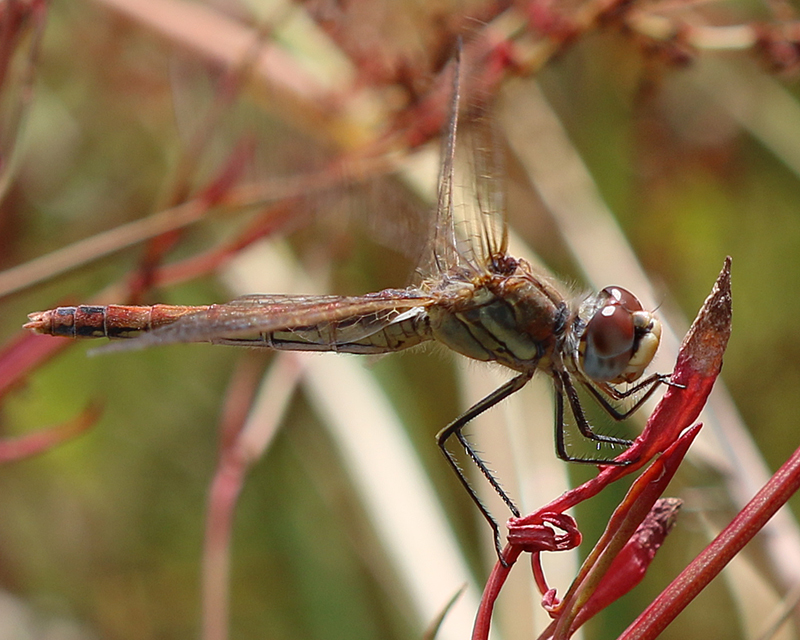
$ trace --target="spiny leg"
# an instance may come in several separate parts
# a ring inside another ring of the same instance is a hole
[[[500,485],[497,479],[462,433],[463,428],[474,418],[522,388],[532,377],[532,372],[521,374],[513,378],[474,405],[444,428],[437,435],[437,442],[445,457],[470,497],[492,528],[494,533],[495,545],[499,556],[502,560],[502,549],[500,538],[499,525],[482,502],[470,484],[454,455],[447,448],[447,442],[451,436],[455,435],[469,457],[475,464],[516,518],[521,514],[516,506]]]
[[[590,440],[598,442],[628,446],[632,444],[630,440],[613,437],[595,433],[584,414],[577,391],[569,376],[566,372],[560,372],[566,396],[576,420],[576,425],[583,436]]]
[[[594,433],[583,412],[577,392],[567,372],[557,371],[553,376],[556,395],[556,412],[555,435],[557,456],[562,460],[587,464],[596,464],[621,465],[628,464],[628,461],[619,462],[613,459],[589,459],[572,456],[566,451],[565,438],[564,403],[565,394],[571,410],[576,421],[576,425],[583,436],[592,441],[610,444],[618,444],[626,447],[631,445],[632,441]]]
[[[655,373],[640,381],[633,386],[628,388],[624,392],[606,383],[602,384],[601,386],[608,389],[608,393],[616,399],[623,399],[640,391],[641,389],[662,383],[668,386],[673,386],[682,389],[686,386],[676,383],[670,381],[672,374],[665,374]]]
[[[582,384],[594,397],[598,403],[609,416],[618,421],[625,420],[642,406],[654,392],[660,384],[674,384],[669,382],[670,374],[654,374],[632,387],[622,392],[609,385],[603,385],[602,389],[616,400],[622,400],[646,388],[646,392],[630,408],[623,412],[614,407],[608,400],[594,385],[587,381],[581,380]],[[675,385],[683,389],[683,385]]]

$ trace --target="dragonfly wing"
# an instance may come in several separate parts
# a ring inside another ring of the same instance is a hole
[[[459,128],[459,105],[460,97],[459,60],[454,66],[453,95],[450,108],[450,119],[443,144],[435,227],[432,234],[429,262],[420,269],[428,277],[446,274],[455,269],[475,275],[491,271],[507,253],[507,232],[503,157],[496,122],[490,115],[487,104],[470,104],[471,119],[463,126]]]
[[[467,155],[464,162],[467,166],[466,179],[472,181],[472,188],[467,190],[467,202],[463,205],[466,245],[464,251],[476,265],[485,269],[507,255],[508,239],[506,208],[505,170],[500,136],[496,120],[492,118],[486,106],[482,105],[466,132],[466,143],[462,147]]]
[[[455,243],[458,266],[467,267],[474,273],[496,272],[507,252],[507,235],[505,199],[505,176],[502,149],[496,123],[485,104],[470,104],[470,118],[460,126],[459,144],[453,155],[452,183],[450,187]]]
[[[239,340],[251,346],[270,346],[262,337],[282,332],[295,334],[308,348],[317,345],[322,350],[337,350],[336,346],[364,340],[397,322],[401,322],[415,312],[422,313],[433,302],[431,298],[413,290],[387,290],[359,297],[315,296],[253,295],[219,305],[213,305],[199,312],[181,317],[173,323],[143,334],[133,339],[104,346],[100,350],[111,351],[138,349],[156,345],[197,342],[224,342],[233,343]]]
[[[447,130],[443,133],[436,213],[429,235],[429,244],[424,260],[419,269],[424,276],[433,279],[446,273],[459,264],[455,231],[453,198],[455,146],[457,133],[460,95],[460,57],[457,57],[451,67],[453,75],[452,96]]]

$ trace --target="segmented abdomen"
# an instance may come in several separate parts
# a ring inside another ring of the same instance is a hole
[[[157,304],[150,306],[111,305],[105,306],[83,305],[71,307],[59,307],[55,309],[29,314],[29,322],[23,327],[42,334],[75,338],[95,338],[99,337],[118,338],[132,337],[142,332],[172,323],[180,317],[207,309],[207,306],[178,306]]]

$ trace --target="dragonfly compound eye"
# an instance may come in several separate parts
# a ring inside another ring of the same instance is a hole
[[[660,340],[661,329],[660,324],[653,314],[644,310],[638,299],[630,292],[619,287],[606,287],[599,296],[600,303],[587,325],[581,339],[582,368],[585,374],[594,381],[615,383],[631,382],[639,378],[654,356]]]
[[[609,304],[617,304],[632,313],[644,309],[636,296],[626,289],[616,286],[610,286],[602,290],[601,295],[607,297]]]

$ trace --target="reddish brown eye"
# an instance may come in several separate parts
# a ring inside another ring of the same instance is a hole
[[[634,313],[641,311],[642,307],[638,300],[628,291],[619,287],[608,287],[600,293],[601,304],[589,321],[583,336],[582,367],[587,376],[596,381],[616,381],[626,369],[633,355],[636,339]]]
[[[615,300],[598,310],[588,325],[585,334],[589,346],[598,358],[609,358],[628,352],[632,349],[635,333],[631,311]]]
[[[629,290],[616,286],[610,286],[603,289],[601,293],[616,301],[624,308],[631,312],[644,310],[639,300]]]
[[[651,361],[658,346],[661,333],[660,324],[652,313],[646,312],[639,301],[632,293],[620,287],[612,286],[602,290],[594,302],[593,315],[589,318],[580,340],[580,365],[588,378],[597,382],[610,382],[614,384],[633,381],[640,377],[644,369]]]

